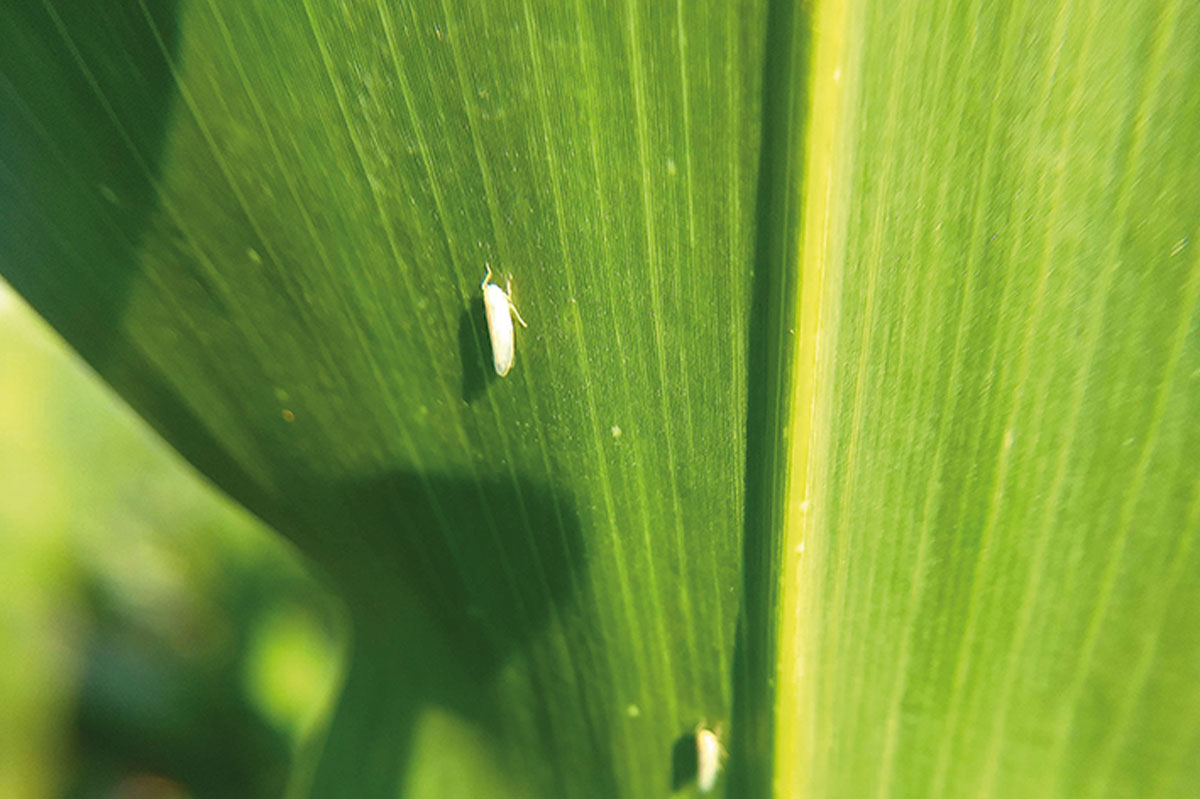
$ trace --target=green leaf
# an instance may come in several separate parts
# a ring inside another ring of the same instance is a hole
[[[801,287],[791,486],[782,584],[776,796],[1188,796],[1200,786],[1196,660],[1200,650],[1200,567],[1193,544],[1200,531],[1200,250],[1200,157],[1189,139],[1200,127],[1200,14],[1186,4],[1026,3],[931,10],[914,5],[825,3],[817,14],[814,58]]]
[[[49,0],[0,8],[0,270],[124,397],[214,482],[299,545],[341,588],[353,614],[356,646],[311,790],[315,796],[661,796],[687,783],[695,767],[689,736],[701,720],[727,730],[729,795],[1192,795],[1196,790],[1200,573],[1190,544],[1200,529],[1198,291],[1200,16],[1185,3],[874,3],[562,2],[131,2],[103,5]],[[516,330],[516,365],[505,379],[494,376],[479,290],[486,263],[513,281],[515,303],[530,326]]]
[[[673,750],[701,719],[729,724],[740,582],[748,313],[754,245],[763,12],[754,8],[561,4],[305,3],[66,4],[5,8],[4,101],[3,258],[8,278],[145,417],[219,485],[292,539],[342,586],[355,619],[355,652],[314,790],[317,795],[659,795],[671,786]],[[479,292],[486,262],[514,281],[514,300],[531,327],[517,330],[516,366],[504,380],[493,375]]]

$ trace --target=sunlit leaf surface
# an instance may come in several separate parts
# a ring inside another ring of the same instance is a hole
[[[842,31],[839,42],[819,38],[813,73],[813,141],[834,140],[829,150],[809,149],[810,188],[828,173],[829,196],[807,198],[802,289],[821,287],[800,327],[822,343],[816,351],[797,347],[811,381],[798,381],[792,415],[813,432],[796,440],[785,555],[782,648],[779,715],[777,796],[1191,796],[1200,785],[1200,565],[1194,545],[1200,530],[1200,192],[1200,152],[1192,142],[1200,126],[1200,14],[1190,4],[1016,3],[929,8],[915,4],[824,4],[815,28]]]

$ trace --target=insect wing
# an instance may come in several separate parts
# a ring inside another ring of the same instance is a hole
[[[700,791],[706,793],[712,790],[716,782],[721,765],[721,746],[717,737],[711,730],[703,729],[697,734],[696,740],[697,746],[697,785]]]
[[[484,301],[495,370],[498,375],[505,376],[511,368],[514,358],[514,329],[510,310],[508,297],[500,286],[488,283],[484,287]]]

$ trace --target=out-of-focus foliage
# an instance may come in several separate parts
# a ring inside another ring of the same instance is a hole
[[[136,418],[4,284],[0,285],[0,608],[0,797],[26,799],[56,796],[169,797],[254,797],[280,795],[295,757],[309,743],[334,690],[344,632],[339,610],[288,547],[216,492]]]

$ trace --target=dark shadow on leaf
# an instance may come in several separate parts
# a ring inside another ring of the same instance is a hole
[[[696,778],[698,770],[697,743],[695,732],[689,732],[680,736],[675,742],[672,748],[671,792],[677,792]]]
[[[463,373],[462,378],[462,397],[465,402],[472,403],[485,392],[487,386],[498,377],[492,365],[490,340],[488,334],[485,309],[481,295],[471,298],[467,306],[460,314],[458,332],[459,350]]]
[[[524,479],[476,479],[396,473],[341,486],[305,486],[308,523],[325,528],[329,551],[312,553],[329,572],[350,606],[355,632],[354,649],[342,697],[334,718],[312,795],[327,797],[347,796],[344,769],[354,764],[354,796],[395,796],[409,757],[414,729],[426,707],[440,706],[502,741],[497,676],[506,662],[538,639],[553,612],[571,599],[582,566],[579,525],[570,499]],[[615,789],[607,755],[596,752],[597,773],[578,777]],[[530,671],[535,685],[542,678],[535,668]]]
[[[0,30],[4,31],[0,57],[0,147],[4,162],[0,170],[0,269],[17,290],[89,361],[99,367],[116,341],[110,327],[123,314],[131,282],[139,269],[138,249],[146,227],[159,202],[154,183],[164,150],[177,88],[168,65],[178,46],[178,0],[147,4],[74,2],[0,4]]]

